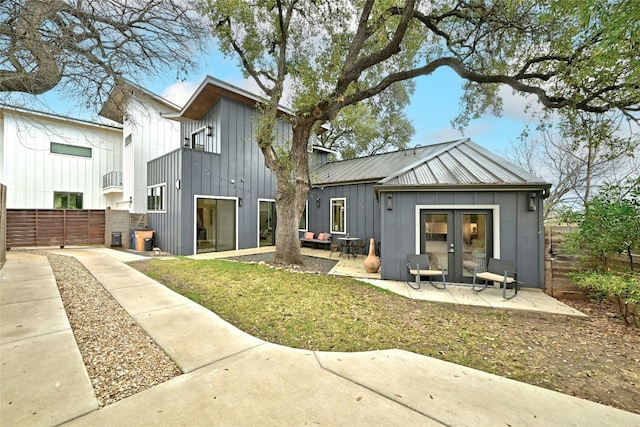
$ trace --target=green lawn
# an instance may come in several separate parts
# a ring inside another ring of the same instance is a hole
[[[638,388],[640,368],[640,334],[605,316],[593,317],[588,320],[557,315],[519,311],[512,311],[411,300],[353,279],[335,276],[305,274],[273,269],[263,265],[217,260],[194,260],[182,258],[177,260],[153,260],[138,262],[131,265],[177,292],[208,308],[243,331],[267,341],[291,347],[325,351],[359,351],[398,348],[456,363],[630,410],[640,413],[640,393]],[[617,397],[610,391],[619,389]]]

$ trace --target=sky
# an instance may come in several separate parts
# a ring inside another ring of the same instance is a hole
[[[530,114],[524,114],[525,105],[531,98],[514,95],[510,89],[505,87],[501,91],[503,98],[503,113],[501,117],[496,117],[489,113],[478,119],[471,121],[463,134],[453,128],[451,122],[458,114],[463,82],[454,72],[447,68],[443,68],[428,76],[419,77],[416,81],[415,91],[406,112],[415,129],[415,134],[408,146],[422,146],[466,137],[499,155],[507,156],[513,144],[518,143],[518,138],[528,124],[535,127]],[[182,106],[207,75],[211,76],[255,93],[260,92],[254,81],[244,79],[240,70],[233,61],[226,59],[219,53],[214,51],[208,57],[203,57],[198,68],[191,70],[185,81],[176,81],[174,77],[165,76],[153,79],[131,80],[139,85],[157,94],[178,105]],[[83,117],[87,112],[60,100],[60,96],[55,90],[41,98],[42,104],[33,108],[78,118],[98,120],[96,117]]]
[[[536,127],[531,118],[531,113],[525,114],[524,109],[531,97],[527,98],[513,93],[508,87],[501,90],[504,101],[504,110],[501,117],[496,117],[488,113],[479,119],[472,121],[462,134],[451,126],[451,121],[458,115],[460,98],[462,94],[463,80],[448,68],[438,70],[434,74],[416,79],[416,88],[406,112],[415,129],[415,134],[409,146],[422,146],[464,137],[470,138],[475,142],[498,154],[506,154],[528,124]],[[178,105],[182,105],[207,75],[214,77],[255,93],[259,92],[255,82],[244,79],[240,70],[233,62],[224,58],[219,54],[214,54],[202,61],[202,66],[190,73],[186,81],[178,82],[162,79],[138,83],[142,86]]]

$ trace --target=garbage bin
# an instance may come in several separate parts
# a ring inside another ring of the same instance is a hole
[[[134,235],[135,233],[135,250],[138,251],[144,251],[145,249],[145,239],[153,239],[154,231],[155,230],[135,230]]]
[[[150,238],[145,238],[144,241],[144,250],[147,251],[151,251],[152,249],[152,239]]]
[[[122,233],[120,232],[112,232],[111,241],[111,245],[112,247],[117,246],[122,246]]]

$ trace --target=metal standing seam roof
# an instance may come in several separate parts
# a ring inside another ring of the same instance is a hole
[[[315,186],[362,182],[373,182],[381,186],[421,186],[425,187],[449,185],[456,186],[471,185],[538,185],[545,188],[550,185],[540,178],[501,157],[494,154],[468,139],[458,140],[355,159],[327,163],[311,171],[312,182]]]

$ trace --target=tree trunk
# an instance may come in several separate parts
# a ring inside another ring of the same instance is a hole
[[[300,250],[299,231],[299,221],[305,208],[310,188],[307,147],[313,124],[312,120],[299,120],[292,125],[292,146],[286,159],[280,159],[278,167],[273,169],[277,181],[276,210],[277,217],[275,262],[285,264],[302,264],[303,262]]]

